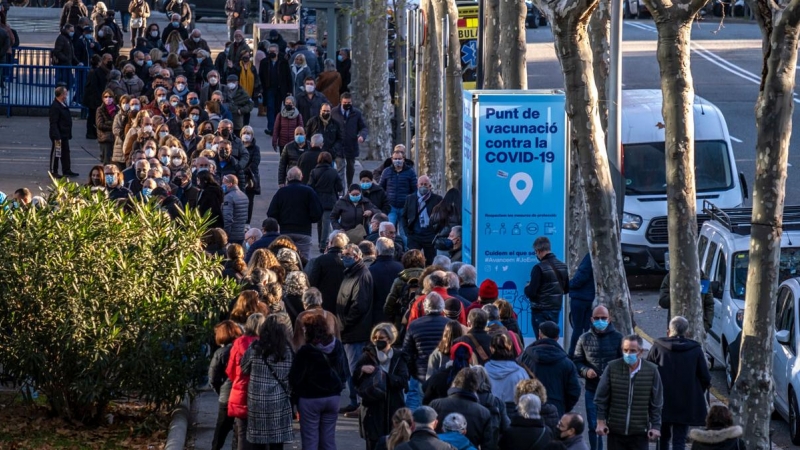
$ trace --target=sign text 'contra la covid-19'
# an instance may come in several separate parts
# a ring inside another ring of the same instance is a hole
[[[532,267],[538,263],[532,245],[536,237],[545,236],[550,240],[553,253],[563,260],[566,256],[566,216],[568,185],[567,125],[563,95],[558,93],[530,91],[471,91],[464,94],[464,150],[463,258],[477,268],[479,282],[490,278],[498,284],[500,297],[510,302],[519,316],[518,321],[524,336],[531,337],[530,304],[524,292]]]

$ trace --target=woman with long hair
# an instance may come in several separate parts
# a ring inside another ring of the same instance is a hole
[[[215,352],[210,363],[208,376],[210,384],[219,397],[219,404],[218,415],[211,450],[221,450],[228,434],[233,429],[234,418],[228,415],[228,402],[233,382],[225,374],[234,340],[242,335],[242,329],[234,322],[230,320],[225,320],[214,326],[215,342],[219,347]]]
[[[256,250],[253,254],[248,264],[248,272],[251,272],[254,268],[269,269],[275,266],[280,266],[279,262],[275,256],[270,250],[261,248]]]
[[[237,282],[241,282],[244,278],[247,266],[244,260],[244,250],[241,245],[234,243],[229,243],[226,249],[226,259],[224,262],[224,268],[222,274],[224,277],[236,280]]]
[[[450,362],[450,354],[454,341],[464,335],[463,328],[457,320],[450,320],[445,326],[441,341],[429,357],[426,375],[426,380],[429,379],[438,372],[445,369]]]
[[[234,301],[234,304],[229,319],[243,327],[246,321],[252,314],[259,313],[266,315],[268,311],[265,304],[260,301],[259,294],[254,290],[243,290]]]
[[[393,450],[401,444],[409,441],[412,433],[413,425],[413,420],[412,411],[408,408],[404,407],[397,410],[391,418],[392,426],[391,432],[386,436],[381,437],[376,445],[375,450]]]
[[[293,354],[290,345],[287,331],[277,317],[270,315],[259,328],[259,338],[246,352],[241,362],[242,375],[250,375],[247,397],[247,424],[246,439],[254,450],[282,450],[285,443],[293,441],[292,421],[291,390],[289,383],[289,374],[292,366]]]
[[[335,433],[341,391],[344,389],[349,370],[343,344],[331,334],[326,319],[320,315],[307,315],[303,318],[302,327],[305,343],[297,352],[289,376],[292,391],[298,399],[298,410],[300,414],[300,423],[302,448],[306,450],[336,450]]]
[[[95,165],[90,169],[88,181],[85,186],[91,187],[93,192],[96,190],[104,190],[105,186],[104,167],[103,165]]]
[[[169,54],[179,55],[182,50],[187,50],[178,30],[173,30],[167,37],[164,47]]]
[[[243,168],[245,175],[246,186],[245,193],[248,198],[248,210],[247,223],[250,223],[252,216],[254,197],[261,194],[261,183],[259,167],[261,160],[261,155],[260,148],[256,143],[255,133],[253,129],[250,125],[245,125],[240,132],[240,137],[245,150],[249,155],[248,164]]]

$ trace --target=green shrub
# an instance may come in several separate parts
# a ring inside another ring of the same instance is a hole
[[[0,365],[5,373],[18,380],[29,380],[45,397],[54,415],[88,423],[100,421],[109,402],[119,395],[133,395],[158,407],[174,405],[188,388],[201,380],[209,364],[203,348],[211,341],[212,328],[236,286],[220,278],[220,260],[206,256],[199,241],[207,227],[205,221],[192,211],[179,223],[172,222],[153,202],[145,205],[137,202],[126,212],[103,197],[68,182],[57,182],[48,197],[48,207],[18,210],[0,209]]]

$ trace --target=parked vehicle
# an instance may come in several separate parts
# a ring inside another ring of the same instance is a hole
[[[777,412],[788,422],[790,430],[790,437],[793,444],[800,445],[800,413],[798,393],[800,388],[800,360],[798,360],[798,333],[800,333],[800,321],[797,313],[800,307],[800,276],[785,280],[779,287],[777,295],[775,326],[776,331],[773,346],[773,376],[775,393],[774,406]]]

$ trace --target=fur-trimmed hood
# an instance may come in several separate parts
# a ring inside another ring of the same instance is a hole
[[[692,429],[689,434],[690,439],[693,441],[709,444],[717,444],[727,440],[742,437],[743,431],[740,426],[733,426],[727,428],[715,430],[701,429]]]

